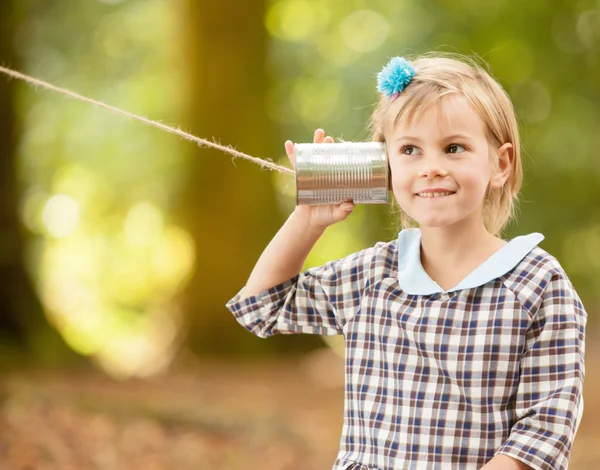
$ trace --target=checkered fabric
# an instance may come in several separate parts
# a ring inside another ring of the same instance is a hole
[[[479,469],[498,452],[522,461],[537,470],[566,469],[570,451],[583,408],[584,336],[587,315],[575,290],[557,260],[536,245],[544,237],[531,235],[514,239],[451,291],[444,291],[427,276],[420,263],[420,231],[401,231],[399,238],[305,272],[258,295],[242,299],[237,295],[226,304],[240,324],[261,338],[281,333],[343,334],[345,338],[345,414],[340,449],[332,470],[452,469],[461,470]]]

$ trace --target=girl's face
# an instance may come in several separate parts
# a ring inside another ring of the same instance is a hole
[[[466,221],[483,224],[483,208],[487,187],[498,185],[498,177],[494,178],[496,170],[492,162],[492,156],[496,157],[497,149],[491,148],[487,138],[485,123],[462,97],[448,97],[426,111],[413,122],[408,123],[401,120],[395,128],[386,133],[386,137],[393,192],[402,210],[422,227],[446,227]],[[498,187],[504,183],[504,178]]]

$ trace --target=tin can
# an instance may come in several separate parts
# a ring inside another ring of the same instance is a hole
[[[346,143],[305,143],[295,144],[296,203],[299,205],[336,204],[351,200],[358,204],[376,204],[389,202],[388,186],[389,182],[388,164],[385,143],[375,142],[348,142]]]

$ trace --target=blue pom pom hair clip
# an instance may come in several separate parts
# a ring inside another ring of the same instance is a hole
[[[415,68],[405,59],[401,57],[393,57],[388,63],[379,73],[377,77],[377,90],[382,93],[391,98],[392,103],[410,82],[416,73]]]

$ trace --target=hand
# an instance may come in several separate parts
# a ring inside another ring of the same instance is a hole
[[[346,219],[354,208],[354,204],[351,200],[340,204],[324,205],[297,205],[295,209],[294,214],[304,219],[309,227],[323,230],[333,224]],[[334,143],[332,136],[324,137],[324,131],[321,129],[317,129],[314,134],[314,143]],[[295,155],[293,143],[289,140],[285,142],[285,149],[288,157],[293,167],[295,167]]]

